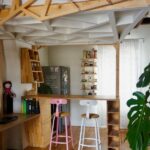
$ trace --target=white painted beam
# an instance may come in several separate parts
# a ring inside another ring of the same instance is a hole
[[[139,20],[140,22],[142,18],[143,20],[143,18],[148,12],[149,11],[148,8],[144,8],[146,9],[143,9],[139,12],[135,18],[134,22],[126,28],[125,29],[123,32],[124,33],[121,33],[120,41],[122,41],[125,37],[126,36],[130,33],[130,32],[139,22]]]
[[[117,35],[119,35],[116,27],[116,20],[114,12],[113,11],[109,13],[109,19],[113,32],[114,37],[114,41],[118,42],[117,41],[119,40],[119,36]]]

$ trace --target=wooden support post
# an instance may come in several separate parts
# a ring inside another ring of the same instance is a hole
[[[3,111],[2,107],[3,103],[2,105],[2,100],[3,86],[3,82],[5,78],[6,73],[5,72],[5,62],[4,53],[4,49],[2,40],[0,40],[0,113],[1,115]]]
[[[116,50],[116,97],[118,101],[120,98],[120,45],[121,44],[118,43],[114,44],[114,46]]]

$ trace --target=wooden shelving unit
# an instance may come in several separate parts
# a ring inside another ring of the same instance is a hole
[[[31,83],[36,81],[38,83],[42,83],[44,82],[42,69],[41,68],[40,62],[38,49],[35,47],[31,48],[33,49],[25,48],[21,48],[21,82],[24,83]]]
[[[117,101],[107,101],[107,115],[108,131],[108,150],[120,150],[120,125],[119,127],[120,121],[120,108],[119,108],[120,106],[119,101],[115,100]]]
[[[97,88],[97,64],[96,60],[97,56],[97,51],[94,49],[93,49],[89,51],[88,50],[84,50],[83,52],[83,56],[81,66],[82,70],[81,74],[82,78],[81,82],[82,84],[81,90],[83,91],[83,95],[96,95],[97,93],[96,94]]]

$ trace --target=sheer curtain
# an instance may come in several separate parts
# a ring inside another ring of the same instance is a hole
[[[137,80],[143,69],[141,63],[142,65],[143,41],[144,40],[141,39],[137,40],[126,40],[120,44],[120,99],[120,105],[121,117],[120,115],[121,123],[121,128],[126,128],[128,123],[127,115],[128,109],[126,105],[127,100],[131,97],[133,92],[137,90],[136,88],[136,84]],[[115,96],[115,88],[116,78],[115,80],[116,72],[116,68],[115,63],[116,65],[116,60],[115,56],[116,52],[113,46],[96,46],[98,47],[94,47],[98,50],[98,79],[98,93],[96,94],[100,95]],[[106,126],[106,112],[106,102],[104,101],[100,101],[99,104],[98,111],[101,116],[101,124],[102,126]]]
[[[120,48],[120,99],[120,105],[121,117],[120,115],[121,122],[121,126],[122,128],[126,128],[128,123],[127,114],[129,109],[126,104],[127,100],[131,98],[132,97],[132,93],[137,90],[136,85],[138,78],[142,72],[142,66],[143,40],[141,39],[137,40],[127,40],[121,43]]]

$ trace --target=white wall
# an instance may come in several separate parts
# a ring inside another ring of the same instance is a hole
[[[31,45],[24,43],[20,41],[10,40],[4,40],[4,50],[6,61],[6,80],[10,80],[12,83],[12,90],[16,93],[16,97],[14,99],[14,104],[13,102],[14,108],[14,112],[20,112],[21,110],[21,96],[23,96],[25,91],[31,89],[31,84],[22,84],[21,81],[21,72],[20,67],[21,69],[20,58],[20,48],[25,47],[31,48]],[[9,145],[6,146],[16,149],[22,149],[21,140],[22,136],[20,130],[21,132],[21,126],[17,126],[17,127],[7,131],[7,141],[9,141]],[[48,65],[48,51],[44,48],[42,48],[39,52],[41,61],[41,65]],[[24,137],[24,140],[23,147],[26,147],[28,143],[27,142]],[[13,138],[9,135],[15,135]]]
[[[85,46],[82,45],[78,46],[53,46],[49,47],[49,65],[67,66],[70,67],[70,71],[71,81],[70,86],[71,84],[71,94],[76,95],[82,95],[81,84],[81,61],[83,53],[83,50],[91,50],[94,46],[98,51],[98,57],[102,58],[101,57],[101,53],[104,50],[103,54],[104,56],[106,51],[111,55],[113,53],[107,46],[107,50],[106,49],[105,51],[103,47],[99,47],[90,45],[91,46],[87,45]],[[79,101],[72,100],[71,103],[71,117],[72,125],[76,126],[80,126],[81,122],[81,118],[80,117],[82,113],[85,113],[85,108],[84,108],[79,105]],[[92,111],[101,115],[101,120],[102,126],[106,126],[106,102],[104,101],[100,101],[98,107],[93,107]],[[100,70],[98,76],[101,76],[105,77],[104,76],[109,73],[107,72],[111,73],[111,70],[109,66],[106,66],[107,69],[104,70],[106,70],[103,75],[101,75],[101,71]],[[111,80],[111,77],[109,81],[108,79],[105,85],[103,84],[106,87],[102,87],[102,88],[106,90],[102,91],[104,93],[105,93],[110,90],[108,89],[110,88],[106,88],[107,85],[110,84]],[[111,59],[106,59],[102,61],[105,61],[106,63]],[[111,58],[112,62],[114,62],[113,55]],[[114,66],[113,63],[111,67],[113,70]],[[100,90],[99,94],[98,92],[99,96],[101,94],[101,90]],[[98,63],[102,63],[101,59]],[[101,70],[101,68],[99,68],[97,69]],[[100,84],[102,81],[100,81],[99,80]],[[100,89],[101,89],[101,85],[99,88]],[[111,53],[108,52],[109,50],[111,51],[109,52]],[[106,55],[105,59],[107,57]],[[112,75],[113,77],[115,76],[113,75]],[[101,80],[101,77],[100,78],[100,80]],[[112,92],[113,94],[113,89]]]
[[[24,43],[20,41],[10,40],[4,40],[4,51],[6,59],[6,80],[8,80],[12,81],[12,89],[16,94],[16,98],[14,98],[14,112],[20,112],[21,108],[21,96],[25,94],[23,93],[27,90],[31,89],[31,84],[22,84],[21,81],[21,75],[20,53],[20,48],[25,47],[31,48],[31,45]],[[41,61],[41,65],[48,65],[48,51],[44,48],[42,48],[39,52]]]
[[[43,47],[39,49],[39,53],[41,66],[48,66],[49,64],[48,59],[49,61],[48,56],[48,47]]]

